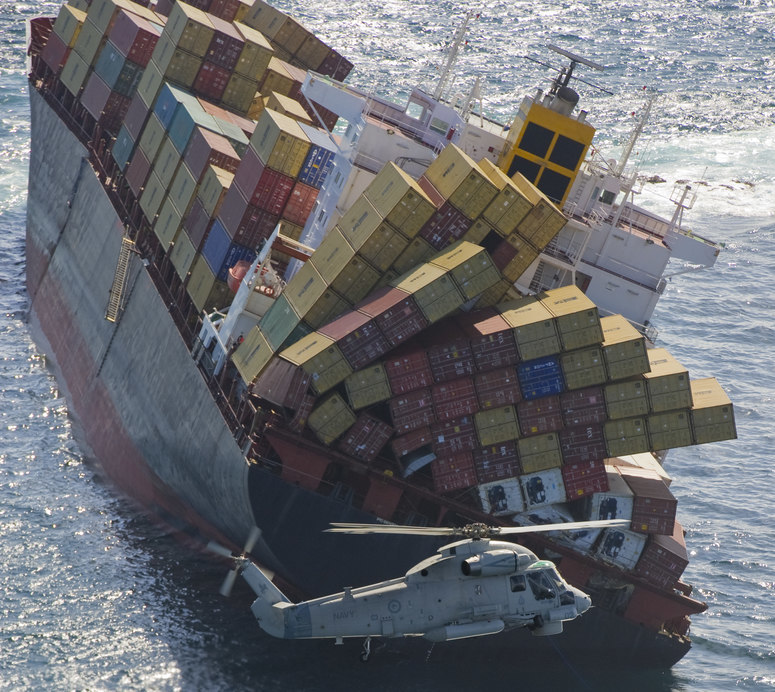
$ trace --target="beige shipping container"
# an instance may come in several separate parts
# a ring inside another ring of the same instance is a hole
[[[494,285],[483,292],[476,304],[477,309],[496,306],[505,300],[512,286],[512,282],[506,279],[502,279]]]
[[[732,403],[715,378],[704,378],[690,382],[693,405],[690,411],[694,444],[701,444],[737,438],[733,407]]]
[[[501,280],[501,275],[486,250],[477,245],[461,240],[451,245],[436,255],[430,262],[447,270],[465,298],[469,300],[479,295]]]
[[[185,51],[201,58],[205,56],[212,41],[215,32],[215,28],[209,18],[207,13],[186,3],[178,2],[173,5],[167,20],[164,33],[169,37],[176,46]]]
[[[309,32],[292,17],[286,16],[285,20],[273,37],[272,40],[292,55],[300,49],[305,40],[309,36]]]
[[[86,20],[86,12],[66,4],[61,7],[53,26],[53,31],[68,47],[72,48],[76,41],[81,28]]]
[[[176,173],[182,157],[173,144],[169,137],[165,134],[162,141],[155,159],[153,163],[153,169],[161,182],[165,187],[169,187],[174,179]]]
[[[263,370],[272,358],[273,352],[268,342],[258,326],[254,326],[232,355],[232,360],[243,379],[247,384],[251,383]],[[192,271],[192,281],[195,276]]]
[[[166,137],[166,133],[162,124],[158,117],[155,113],[151,113],[140,137],[138,145],[140,149],[148,161],[154,162],[160,149],[162,143]]]
[[[317,300],[304,317],[304,322],[314,330],[331,321],[350,308],[351,304],[342,297],[335,291],[330,288],[324,291],[323,295]]]
[[[692,401],[688,370],[677,361],[667,350],[660,348],[648,349],[650,371],[644,374],[649,399],[650,411],[659,412],[692,407]]]
[[[649,410],[648,396],[645,382],[641,376],[627,380],[608,384],[604,388],[604,395],[608,417],[614,419],[627,418],[637,416],[645,416]]]
[[[88,19],[105,35],[111,27],[117,11],[122,9],[142,17],[149,21],[159,24],[164,24],[164,19],[148,8],[140,4],[126,0],[92,0],[88,10]]]
[[[365,196],[361,195],[355,201],[341,217],[337,223],[338,228],[354,250],[358,251],[377,229],[383,221],[382,215],[377,211]]]
[[[464,233],[461,239],[475,244],[479,244],[493,231],[493,227],[486,221],[480,218],[474,221],[470,228]]]
[[[434,323],[458,309],[465,301],[463,296],[447,271],[436,265],[425,263],[413,270],[397,278],[390,285],[412,294],[418,306],[430,323]]]
[[[197,189],[196,179],[184,161],[179,167],[169,189],[169,197],[183,216],[187,213],[195,196]]]
[[[192,86],[202,65],[202,58],[186,51],[178,48],[173,54],[167,66],[163,72],[166,79],[188,88]]]
[[[547,291],[540,295],[539,299],[546,308],[555,316],[558,333],[564,350],[571,350],[603,342],[603,336],[597,307],[576,285],[572,285]]]
[[[175,237],[181,227],[182,219],[181,215],[169,197],[168,197],[161,206],[157,220],[153,227],[154,232],[158,238],[162,248],[166,250]]]
[[[361,370],[354,372],[345,379],[345,387],[351,406],[357,410],[381,402],[386,401],[392,396],[386,372],[383,364],[377,363]]]
[[[283,359],[300,366],[311,376],[311,384],[316,393],[322,394],[346,379],[353,371],[333,339],[318,333],[313,332],[282,351],[280,355]]]
[[[73,46],[73,51],[79,55],[87,65],[91,66],[98,53],[107,40],[104,35],[102,30],[97,27],[87,18],[83,25]]]
[[[549,240],[563,228],[567,220],[560,210],[542,193],[520,173],[515,173],[511,179],[517,188],[531,204],[531,209],[527,214],[517,225],[516,230],[524,237],[538,247],[543,248],[547,241],[539,243],[539,239],[549,235]]]
[[[527,297],[517,301],[509,302],[497,307],[508,324],[513,328],[518,350],[522,360],[530,360],[544,356],[559,353],[561,349],[553,315],[537,298]]]
[[[62,83],[73,96],[77,96],[90,73],[90,67],[77,52],[71,51],[63,68],[59,78]]]
[[[253,134],[250,139],[250,145],[255,151],[263,163],[270,168],[293,178],[297,177],[311,146],[309,140],[297,122],[287,116],[266,108],[261,114]]]
[[[258,92],[258,81],[244,75],[234,73],[230,77],[221,99],[223,104],[235,110],[252,118],[252,107]]]
[[[139,202],[141,208],[149,222],[153,223],[154,218],[158,212],[165,197],[166,193],[166,187],[162,185],[157,175],[151,171],[145,184],[144,189],[140,197]]]
[[[605,383],[607,379],[607,375],[602,350],[597,346],[593,346],[562,353],[560,357],[561,366],[567,389],[572,390]]]
[[[309,260],[296,273],[287,284],[283,292],[297,314],[303,319],[312,307],[328,288],[327,282],[321,276],[313,264]]]
[[[634,417],[609,421],[604,424],[604,434],[609,457],[616,457],[649,451],[651,447],[649,442],[646,421],[645,417]]]
[[[350,304],[355,304],[367,296],[374,289],[382,274],[359,256],[355,256],[349,261],[330,286],[335,291],[345,298]]]
[[[409,240],[391,225],[386,222],[379,225],[358,251],[358,254],[372,266],[381,272],[387,271],[394,263],[409,244]]]
[[[516,186],[509,177],[488,159],[482,159],[479,163],[480,167],[497,188],[498,192],[493,200],[482,213],[482,217],[497,230],[500,235],[505,237],[515,232],[518,225],[532,209],[532,204]]]
[[[394,262],[392,268],[400,275],[405,274],[426,261],[436,254],[437,251],[426,241],[422,238],[416,237],[410,241],[406,248]]]
[[[262,78],[269,64],[274,52],[270,44],[261,32],[236,20],[233,25],[241,35],[245,42],[235,69],[236,73],[257,82]]]
[[[693,442],[689,409],[682,409],[660,413],[653,413],[647,416],[648,435],[653,450],[665,450],[677,447],[690,446]]]
[[[217,280],[204,257],[198,254],[192,265],[190,278],[186,286],[187,291],[198,311],[206,310],[210,311],[227,306],[230,302],[233,296],[226,283]]]
[[[609,380],[619,380],[648,372],[650,368],[644,336],[625,318],[621,315],[613,315],[600,318],[600,322],[603,334],[602,348]]]
[[[274,92],[264,96],[264,107],[291,118],[296,121],[311,125],[312,121],[307,113],[298,101],[288,96]]]
[[[314,35],[308,34],[294,55],[294,60],[302,65],[311,70],[316,70],[326,58],[332,50],[329,47]]]
[[[263,0],[255,0],[245,12],[241,20],[245,24],[259,31],[270,40],[275,36],[285,22],[286,15]]]
[[[509,244],[517,250],[517,254],[506,264],[501,271],[502,275],[511,282],[516,282],[528,269],[537,258],[540,252],[516,232],[509,235],[506,240]]]
[[[233,181],[234,174],[219,167],[209,164],[205,170],[202,176],[197,195],[202,204],[203,208],[208,214],[212,218],[218,214],[222,202],[227,192]]]
[[[474,421],[480,443],[485,446],[519,438],[519,430],[516,411],[514,406],[509,406],[493,408],[477,412],[474,416]]]
[[[273,92],[288,95],[292,92],[295,83],[293,78],[289,72],[284,61],[280,57],[280,52],[277,46],[273,46],[275,52],[264,72],[263,79],[260,83],[260,88],[263,94],[267,94]]]
[[[185,232],[181,229],[176,236],[169,256],[172,264],[181,280],[185,279],[191,268],[195,259],[197,253],[195,248]]]
[[[338,393],[334,393],[318,404],[308,416],[307,424],[324,444],[328,445],[332,443],[355,423],[358,418]]]
[[[423,226],[431,217],[435,211],[435,206],[413,178],[400,169],[392,162],[388,162],[365,190],[363,194],[384,219],[409,239],[414,238]]]
[[[164,82],[164,76],[152,59],[145,68],[138,84],[136,93],[137,93],[145,106],[150,110]]]
[[[340,228],[336,226],[328,231],[328,232],[312,255],[310,260],[328,285],[334,281],[355,256],[355,251],[345,238]]]
[[[527,474],[553,468],[559,468],[562,464],[562,457],[558,434],[553,432],[545,434],[530,436],[518,440],[517,445],[522,473]]]

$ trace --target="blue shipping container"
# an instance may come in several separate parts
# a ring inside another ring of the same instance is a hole
[[[213,274],[218,275],[225,259],[232,241],[221,221],[218,217],[213,223],[202,249],[202,254]]]
[[[326,133],[316,128],[300,123],[300,125],[312,144],[298,176],[298,180],[319,190],[333,165],[335,154],[335,146]]]
[[[226,281],[228,276],[228,270],[242,260],[245,260],[251,263],[255,260],[257,254],[255,250],[232,242],[228,249],[226,256],[217,275],[218,280],[222,281]]]
[[[195,127],[199,125],[213,132],[220,134],[220,129],[214,117],[208,114],[198,102],[195,104],[181,103],[174,115],[168,129],[168,135],[179,154],[183,155]]]
[[[563,393],[565,387],[559,357],[551,355],[519,363],[517,367],[518,378],[524,399],[529,400],[551,395]]]
[[[124,66],[126,59],[109,40],[100,53],[95,65],[94,70],[100,77],[112,90]]]
[[[112,149],[112,155],[120,170],[124,171],[133,152],[135,143],[128,131],[125,125],[122,125]]]

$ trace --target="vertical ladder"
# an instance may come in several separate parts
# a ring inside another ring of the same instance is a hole
[[[125,236],[123,238],[110,295],[105,317],[109,322],[116,322],[120,311],[128,272],[129,261],[132,253],[135,249],[135,243],[129,238]]]

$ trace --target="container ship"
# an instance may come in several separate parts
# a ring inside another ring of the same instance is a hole
[[[595,607],[557,639],[567,655],[644,666],[670,667],[690,649],[689,618],[707,608],[681,579],[689,557],[664,461],[666,449],[735,438],[733,406],[714,378],[696,379],[656,341],[651,319],[671,257],[694,267],[712,267],[721,247],[681,225],[693,191],[678,188],[673,218],[663,218],[636,204],[640,180],[627,165],[642,119],[618,162],[604,159],[592,146],[595,130],[571,85],[575,68],[598,65],[556,48],[569,63],[544,90],[523,98],[509,124],[496,123],[476,110],[479,84],[467,95],[450,95],[451,72],[471,17],[459,29],[434,92],[414,88],[403,106],[344,83],[353,65],[293,19],[262,0],[136,3],[129,0],[70,0],[55,17],[32,20],[28,47],[32,133],[27,222],[27,283],[33,336],[50,357],[85,448],[121,490],[185,535],[239,546],[256,525],[262,536],[251,553],[289,593],[310,597],[395,576],[438,549],[438,539],[396,536],[356,538],[321,532],[332,522],[384,522],[422,526],[462,525],[474,521],[505,525],[608,518],[630,519],[629,529],[565,532],[519,541],[556,562],[565,578],[591,595]],[[552,651],[543,638],[520,631],[435,645],[432,661],[472,653],[502,665],[515,650],[531,656]],[[428,660],[428,643],[388,640],[404,656]]]

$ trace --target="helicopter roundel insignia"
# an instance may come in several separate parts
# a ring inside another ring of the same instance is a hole
[[[398,600],[392,599],[388,604],[388,611],[394,614],[398,613],[401,609],[401,604]]]

